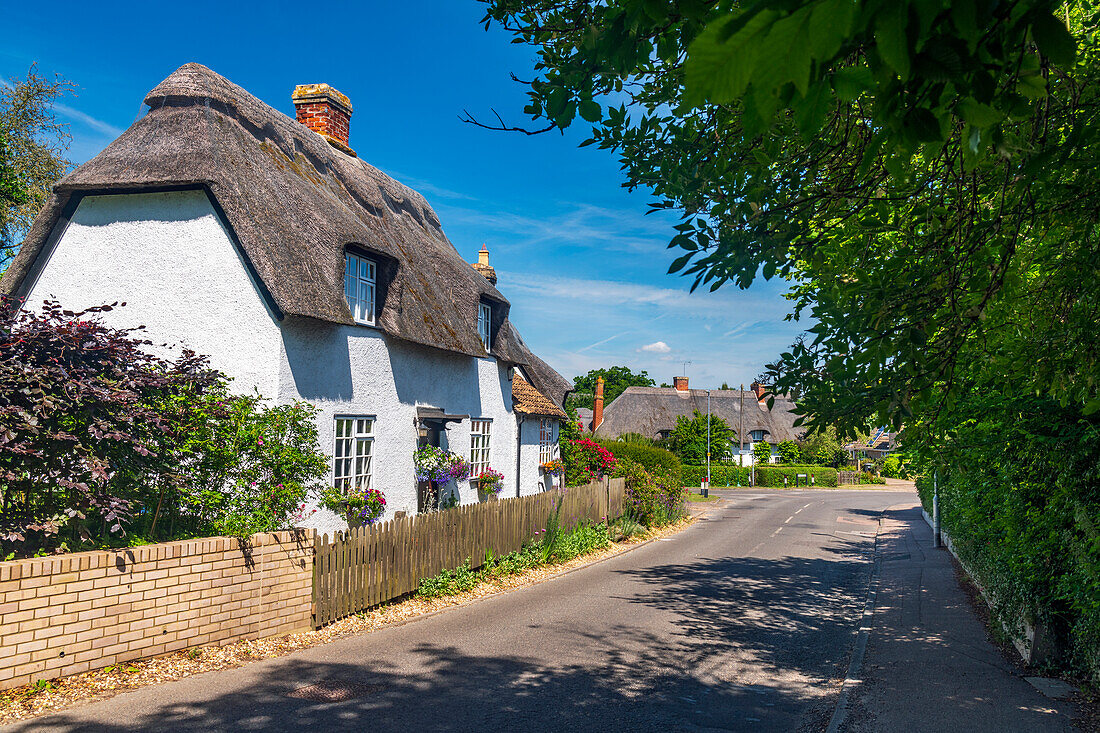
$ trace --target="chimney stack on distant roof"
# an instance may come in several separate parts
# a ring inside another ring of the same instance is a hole
[[[682,392],[686,392],[689,390],[688,383],[688,377],[684,376],[675,376],[674,379],[674,386],[676,390]]]
[[[598,377],[596,387],[594,399],[592,426],[590,427],[593,433],[603,421],[604,399],[604,381],[602,377]]]
[[[493,267],[489,263],[489,253],[486,245],[484,243],[478,255],[478,262],[471,265],[474,269],[486,278],[494,287],[497,283],[497,276]]]
[[[327,84],[308,84],[296,86],[291,97],[296,108],[296,120],[321,135],[335,147],[345,153],[355,155],[349,146],[350,120],[353,111],[350,101],[346,96]]]
[[[763,402],[765,399],[766,390],[767,390],[766,386],[758,382],[754,381],[750,386],[751,390],[755,393],[758,402]]]

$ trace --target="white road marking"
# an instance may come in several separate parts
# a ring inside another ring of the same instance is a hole
[[[807,508],[812,505],[811,504],[807,504],[795,512],[796,515],[802,511],[806,508]]]
[[[772,534],[771,536],[773,537],[782,531],[783,527],[782,526],[775,530]]]
[[[784,522],[784,524],[788,524],[794,517],[793,514],[792,516],[787,518]]]

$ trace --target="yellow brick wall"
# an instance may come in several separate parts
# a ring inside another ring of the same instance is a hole
[[[179,541],[113,551],[95,551],[48,558],[0,562],[0,690],[200,645],[216,645],[309,629],[311,625],[313,532],[279,532],[252,536],[245,548],[236,538],[213,538]]]

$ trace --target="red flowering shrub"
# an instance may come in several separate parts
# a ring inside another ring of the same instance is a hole
[[[613,471],[616,464],[616,460],[612,453],[602,446],[585,437],[570,441],[571,447],[568,457],[563,455],[566,465],[566,484],[572,486],[588,483],[599,479]]]

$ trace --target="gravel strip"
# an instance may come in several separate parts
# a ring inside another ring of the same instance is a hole
[[[0,724],[32,718],[111,697],[123,692],[148,685],[166,683],[204,672],[236,668],[258,660],[280,657],[298,650],[326,643],[343,637],[371,632],[384,627],[407,622],[421,616],[468,604],[482,598],[542,582],[571,570],[603,560],[650,541],[674,534],[694,522],[694,518],[687,518],[676,523],[563,563],[533,569],[520,574],[486,581],[467,592],[441,598],[412,597],[387,604],[337,621],[318,630],[229,644],[224,646],[197,647],[158,657],[139,660],[52,681],[40,687],[31,685],[0,692]]]

